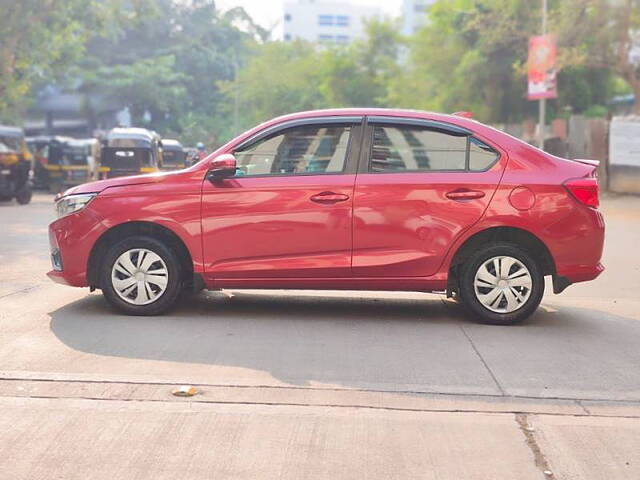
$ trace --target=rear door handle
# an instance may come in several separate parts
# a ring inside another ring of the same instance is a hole
[[[318,203],[333,203],[342,202],[348,200],[349,196],[344,194],[340,194],[332,192],[324,192],[311,196],[311,201]]]
[[[485,193],[481,191],[466,189],[459,189],[446,193],[446,197],[453,200],[466,200],[483,198],[485,195]]]

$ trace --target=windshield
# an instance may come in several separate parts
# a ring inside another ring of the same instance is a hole
[[[18,137],[4,136],[0,136],[0,153],[15,153],[19,152],[20,148],[20,138]]]

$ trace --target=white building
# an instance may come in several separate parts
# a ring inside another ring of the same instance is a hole
[[[315,0],[286,1],[284,5],[283,30],[283,41],[291,41],[297,39],[302,39],[313,42],[345,44],[350,43],[352,40],[363,36],[365,32],[365,20],[373,18],[380,18],[382,12],[376,7],[349,4],[347,0],[342,2]]]
[[[427,9],[437,1],[435,0],[403,0],[403,11],[402,16],[403,24],[402,33],[405,35],[411,35],[427,23]]]

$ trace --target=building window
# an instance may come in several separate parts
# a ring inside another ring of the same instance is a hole
[[[336,18],[336,25],[339,26],[344,27],[348,27],[349,25],[349,16],[341,15],[337,15]]]
[[[291,35],[289,33],[285,33],[284,36],[284,40],[286,41],[290,41],[291,39]]]
[[[334,25],[334,16],[332,15],[319,15],[318,18],[318,24],[322,26],[330,26]]]
[[[340,44],[345,44],[349,43],[349,36],[345,35],[337,35],[336,38],[336,42]]]
[[[286,13],[284,16],[285,23],[286,22],[290,22],[292,17],[291,16],[290,14]]]
[[[334,41],[334,37],[331,35],[324,34],[320,34],[317,39],[321,42],[332,42]]]

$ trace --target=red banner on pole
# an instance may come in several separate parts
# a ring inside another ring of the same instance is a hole
[[[528,96],[529,100],[533,100],[557,98],[557,74],[555,66],[557,53],[557,49],[554,37],[550,35],[540,36],[531,37],[529,41],[528,72]]]

